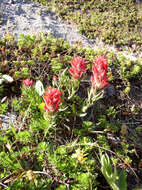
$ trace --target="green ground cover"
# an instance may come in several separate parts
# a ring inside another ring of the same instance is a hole
[[[141,118],[142,104],[141,106],[142,88],[142,60],[131,61],[120,54],[116,55],[112,52],[101,50],[83,49],[78,46],[69,46],[69,44],[61,39],[56,39],[52,36],[23,36],[22,34],[17,43],[14,37],[8,36],[0,40],[0,75],[2,80],[4,75],[9,75],[13,78],[13,82],[9,83],[5,81],[1,82],[0,89],[0,96],[2,101],[0,104],[0,114],[5,114],[8,112],[13,112],[17,114],[17,123],[13,123],[7,130],[2,129],[2,122],[1,120],[0,141],[0,189],[43,189],[48,189],[95,190],[108,189],[119,190],[132,189],[141,183],[142,176],[141,153],[141,129],[142,123]],[[108,88],[90,92],[93,60],[101,56],[105,56],[108,63],[108,68],[107,72],[109,85]],[[49,87],[57,89],[62,93],[61,97],[62,101],[59,106],[59,109],[53,114],[47,115],[43,106],[44,99],[44,95],[39,95],[43,90],[41,83],[36,82],[40,80],[44,87],[45,91],[49,92]],[[86,63],[87,69],[81,79],[75,79],[70,75],[71,61],[79,55]],[[28,78],[34,83],[30,86],[23,85],[23,80]]]
[[[71,22],[78,25],[80,33],[86,36],[91,39],[96,39],[97,36],[101,40],[106,43],[115,45],[118,47],[122,47],[126,45],[130,47],[136,44],[135,50],[137,51],[141,50],[142,40],[142,8],[141,4],[136,4],[134,0],[101,0],[103,1],[97,0],[84,0],[86,1],[78,0],[57,0],[53,1],[39,0],[33,0],[39,2],[47,6],[50,11],[54,10],[61,18],[65,21]]]

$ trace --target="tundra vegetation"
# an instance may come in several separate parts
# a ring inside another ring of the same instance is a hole
[[[41,3],[47,6],[47,11],[53,12],[57,14],[63,21],[77,25],[79,29],[80,33],[91,39],[95,39],[97,38],[102,41],[108,44],[112,44],[121,49],[126,49],[126,46],[133,49],[133,51],[141,51],[142,39],[142,31],[141,33],[142,25],[142,4],[137,4],[135,0],[126,0],[128,1],[122,0],[84,0],[86,1],[80,0],[53,0],[49,1],[45,0],[32,0],[32,1]]]
[[[136,60],[131,60],[120,53],[116,53],[105,49],[99,49],[93,50],[89,48],[84,48],[78,45],[70,46],[69,43],[60,38],[56,39],[53,35],[41,34],[37,36],[22,35],[16,40],[14,36],[8,35],[0,39],[0,137],[0,189],[8,189],[12,190],[19,189],[33,190],[37,189],[52,189],[59,190],[63,189],[78,190],[101,190],[105,189],[122,190],[133,189],[141,186],[142,182],[142,150],[141,146],[142,126],[142,59],[138,57]],[[69,9],[81,15],[79,10],[86,6],[84,13],[90,15],[89,11],[93,11],[93,6],[99,6],[99,1],[87,1],[80,2],[79,8],[77,1],[68,2]],[[100,1],[106,3],[102,7],[102,13],[108,5],[115,5],[119,9],[117,5],[118,1]],[[3,118],[9,115],[15,115],[15,122],[13,119],[7,126]],[[127,6],[133,5],[133,1],[127,1]],[[56,6],[62,6],[61,1],[57,1]],[[72,9],[72,5],[76,5],[76,9]],[[120,36],[121,41],[124,30]],[[105,19],[106,24],[110,19]],[[66,0],[63,8],[66,8]],[[72,11],[67,11],[69,15]],[[121,4],[126,5],[125,1]],[[127,15],[120,14],[122,17]]]

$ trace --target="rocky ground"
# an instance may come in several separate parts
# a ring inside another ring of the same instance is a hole
[[[55,37],[59,38],[63,38],[63,39],[68,41],[71,44],[75,44],[79,41],[81,43],[83,47],[89,47],[94,49],[99,48],[104,48],[108,50],[112,50],[118,53],[118,49],[112,46],[106,45],[98,40],[97,38],[94,42],[94,40],[90,40],[84,36],[80,34],[79,34],[77,26],[70,24],[70,25],[65,23],[57,16],[56,11],[57,10],[47,10],[47,7],[45,7],[37,3],[34,3],[27,0],[0,0],[0,16],[1,22],[0,33],[0,37],[7,34],[14,34],[18,37],[20,33],[25,34],[38,34],[42,32],[45,33],[52,33]],[[128,47],[126,47],[126,51],[121,52],[123,53],[123,54],[131,59],[135,59],[138,57],[142,57],[142,53],[132,53],[132,50]],[[141,2],[136,2],[139,3]]]

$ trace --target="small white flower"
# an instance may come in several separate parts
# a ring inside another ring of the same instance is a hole
[[[13,78],[11,76],[7,75],[3,75],[2,78],[3,80],[7,80],[6,81],[11,83],[12,81],[13,83]]]

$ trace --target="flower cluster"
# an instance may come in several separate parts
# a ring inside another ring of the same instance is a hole
[[[25,80],[23,80],[24,85],[27,86],[31,86],[33,84],[33,80],[27,79]]]
[[[94,59],[94,64],[92,68],[93,75],[91,77],[92,87],[95,89],[99,89],[106,88],[108,85],[108,77],[107,75],[108,63],[105,57],[106,56],[101,56],[98,58]]]
[[[61,97],[62,93],[57,89],[53,88],[47,88],[49,89],[45,92],[45,96],[43,96],[44,101],[45,105],[44,108],[46,111],[47,112],[52,113],[58,111],[60,103],[61,103]]]
[[[95,59],[94,60],[94,64],[92,68],[92,72],[93,74],[91,77],[92,86],[95,90],[105,88],[108,86],[108,78],[107,73],[108,67],[108,63],[105,57],[106,56],[101,56]],[[62,94],[58,89],[54,88],[48,88],[43,97],[44,103],[44,108],[47,113],[52,113],[57,112],[62,101],[61,100],[61,96]],[[80,79],[85,71],[87,70],[86,65],[86,61],[85,61],[80,57],[76,57],[72,60],[71,65],[72,66],[69,70],[70,75],[71,74],[73,78],[78,79]],[[38,93],[43,95],[44,91],[43,86],[41,83],[42,82],[36,82],[38,83],[37,86],[36,84]],[[33,81],[29,79],[27,79],[23,81],[24,85],[27,86],[27,87],[32,85],[33,83]],[[55,74],[53,77],[54,82],[58,80],[58,78]],[[74,89],[73,94],[74,95],[76,91]],[[40,90],[43,89],[42,91]],[[75,82],[76,84],[76,81]],[[78,83],[77,84],[78,86]]]
[[[72,77],[76,79],[80,79],[85,71],[87,70],[86,67],[86,62],[80,57],[76,57],[72,60],[71,65],[72,66],[69,70],[69,72],[72,76]]]

